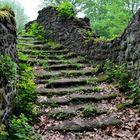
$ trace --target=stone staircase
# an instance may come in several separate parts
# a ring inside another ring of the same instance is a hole
[[[37,120],[35,127],[42,135],[47,135],[44,139],[48,140],[53,140],[53,138],[51,139],[51,135],[56,135],[56,132],[88,132],[98,130],[107,129],[105,128],[110,127],[115,128],[121,125],[123,125],[124,121],[119,114],[116,106],[124,100],[124,98],[114,84],[110,84],[105,82],[102,74],[96,74],[97,69],[92,67],[85,59],[79,56],[65,48],[61,47],[55,49],[50,46],[44,45],[40,42],[31,37],[23,37],[19,36],[19,44],[26,46],[19,49],[19,51],[29,55],[27,62],[31,64],[33,68],[36,75],[35,81],[37,85],[36,93],[38,96],[35,109],[38,113]],[[58,140],[62,140],[59,136]],[[72,138],[68,138],[68,140],[72,140]],[[50,138],[47,136],[49,134]]]

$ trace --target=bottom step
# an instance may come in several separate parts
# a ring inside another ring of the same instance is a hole
[[[97,128],[103,128],[109,126],[114,126],[121,125],[122,123],[122,121],[118,119],[114,118],[110,118],[109,117],[105,118],[98,120],[93,121],[88,119],[81,119],[71,120],[67,120],[63,122],[58,126],[51,126],[46,128],[46,130],[61,131],[86,131],[84,130],[89,131],[91,131]]]

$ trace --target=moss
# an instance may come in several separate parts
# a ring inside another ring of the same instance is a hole
[[[118,110],[122,110],[126,108],[131,106],[133,103],[131,102],[126,102],[128,103],[123,103],[119,104],[116,106]]]
[[[72,113],[61,112],[57,112],[55,113],[50,113],[47,115],[51,118],[58,120],[65,120],[70,118],[74,116],[74,114]]]
[[[100,74],[98,77],[98,82],[110,82],[110,80],[109,76],[104,74]]]
[[[96,115],[97,113],[97,109],[93,107],[89,106],[88,106],[86,107],[85,107],[81,109],[80,109],[83,117],[87,117]]]
[[[15,15],[13,11],[10,7],[6,6],[0,9],[0,22],[5,23],[3,24],[8,23],[9,23],[13,25],[13,30],[16,30],[16,22],[14,16],[15,18]]]
[[[47,46],[52,49],[61,49],[62,47],[60,44],[50,40],[47,42]]]

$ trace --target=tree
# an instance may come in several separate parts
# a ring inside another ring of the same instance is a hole
[[[12,8],[15,13],[16,22],[17,24],[17,28],[19,32],[23,29],[25,24],[26,24],[28,19],[24,11],[24,9],[21,4],[21,3],[18,2],[13,0],[1,0],[0,2],[0,6],[1,8],[6,5],[8,5]]]
[[[76,13],[77,13],[82,11],[84,7],[84,5],[82,1],[83,0],[42,0],[42,4],[41,7],[43,7],[48,6],[52,4],[59,5],[63,2],[67,1],[73,4],[75,8]]]
[[[90,18],[91,24],[93,31],[97,33],[100,36],[104,38],[111,38],[115,37],[121,33],[124,30],[133,14],[136,12],[140,5],[140,0],[69,0],[69,2],[73,3],[75,7],[75,8],[79,9],[79,7],[81,11],[84,11],[85,15]],[[51,4],[52,2],[58,5],[62,2],[66,1],[64,0],[43,0],[43,4],[46,5],[46,6]]]

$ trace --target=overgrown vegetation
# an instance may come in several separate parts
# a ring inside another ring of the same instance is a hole
[[[8,82],[12,82],[13,80],[16,81],[17,75],[17,67],[16,63],[12,61],[12,59],[8,56],[6,56],[0,55],[0,77],[4,77],[2,78],[4,79]]]
[[[96,0],[69,0],[69,2],[73,4],[74,10],[75,8],[76,13],[80,13],[81,14],[77,14],[81,17],[85,16],[90,18],[91,27],[92,27],[94,33],[95,33],[102,38],[109,39],[115,38],[117,36],[122,32],[124,31],[124,30],[127,26],[129,21],[137,10],[138,10],[140,3],[140,1],[138,0]],[[51,5],[52,2],[58,6],[65,2],[65,0],[42,0],[43,6],[47,7],[45,6]]]
[[[65,120],[70,118],[74,116],[74,114],[70,113],[62,112],[58,112],[56,113],[50,113],[47,115],[51,118],[58,120]]]
[[[25,23],[27,23],[27,18],[28,20],[26,13],[25,15],[24,9],[21,3],[17,1],[13,0],[1,0],[0,3],[0,8],[4,9],[3,8],[3,6],[5,10],[5,7],[10,7],[10,9],[13,9],[11,10],[15,12],[13,13],[14,12],[10,12],[10,14],[14,14],[15,15],[16,25],[18,33],[19,31],[20,33],[22,29],[23,30]]]
[[[33,22],[30,26],[27,32],[26,32],[22,34],[33,36],[39,40],[43,42],[41,43],[46,43],[46,33],[44,27],[40,25],[36,22]]]
[[[90,117],[97,114],[97,109],[93,107],[89,106],[87,106],[81,109],[82,116],[86,117]]]
[[[131,79],[130,78],[127,71],[126,70],[126,66],[124,65],[118,66],[120,65],[116,65],[112,62],[108,60],[107,61],[103,66],[103,69],[106,75],[107,75],[107,79],[105,79],[109,82],[113,82],[115,79],[115,81],[120,89],[122,91],[126,93],[126,95],[128,95],[132,98],[134,98],[134,102],[132,103],[136,104],[139,104],[140,102],[139,94],[140,92],[140,88],[136,82],[135,82]]]
[[[70,17],[74,17],[75,15],[74,7],[69,1],[65,1],[63,2],[57,7],[57,11],[58,11],[60,16],[64,18]]]
[[[33,81],[34,75],[32,69],[28,64],[21,63],[19,64],[20,70],[20,75],[18,78],[17,84],[18,92],[16,96],[17,101],[16,104],[16,116],[11,117],[10,121],[9,122],[9,128],[5,128],[5,127],[2,123],[0,126],[1,131],[0,132],[0,139],[5,140],[14,140],[12,139],[19,140],[39,140],[40,138],[40,136],[33,130],[32,126],[28,123],[34,115],[32,109],[33,111],[33,105],[36,98],[36,95],[34,94],[33,93],[35,89],[35,85]],[[12,60],[9,56],[5,56],[1,55],[0,58],[0,76],[4,78],[7,82],[8,83],[15,81],[16,84],[17,76],[17,64],[14,62]],[[22,56],[21,58],[25,59],[26,58]],[[26,115],[26,116],[23,114],[24,112]]]
[[[24,53],[19,53],[19,56],[20,60],[23,60],[23,62],[19,63],[20,70],[19,73],[18,83],[17,85],[18,93],[16,97],[17,99],[17,111],[20,113],[24,113],[27,115],[25,116],[31,117],[36,114],[32,111],[33,110],[33,106],[36,99],[36,94],[34,93],[36,88],[36,86],[34,82],[34,75],[33,70],[30,65],[31,64],[27,64],[25,60],[27,60],[28,56],[23,54]],[[23,47],[21,46],[16,46],[19,47]]]
[[[30,121],[25,116],[24,114],[20,114],[20,116],[19,117],[13,116],[13,117],[9,122],[9,127],[6,131],[5,125],[4,127],[3,123],[0,127],[0,139],[5,140],[40,140],[41,138],[41,136],[37,133],[35,131],[31,125],[30,125],[28,121]]]

